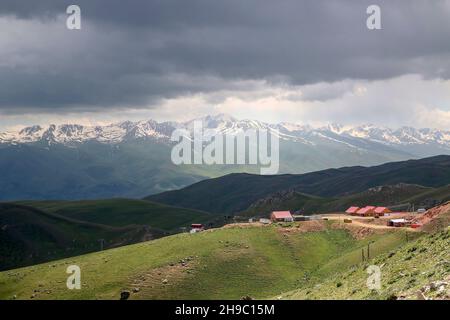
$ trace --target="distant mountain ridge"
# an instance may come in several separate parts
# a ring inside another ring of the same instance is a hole
[[[125,121],[103,126],[86,126],[75,124],[50,125],[45,127],[38,125],[27,127],[20,130],[0,133],[0,144],[11,144],[30,143],[42,141],[65,144],[93,141],[104,143],[119,143],[130,139],[143,138],[159,139],[168,141],[174,129],[181,128],[192,131],[193,121],[202,121],[204,128],[211,129],[221,133],[233,134],[246,129],[256,129],[279,130],[280,139],[314,145],[316,139],[325,139],[357,148],[361,148],[355,141],[362,140],[394,146],[423,145],[431,145],[450,151],[450,130],[442,130],[426,128],[417,129],[412,127],[404,127],[393,129],[367,124],[359,126],[344,126],[332,123],[326,126],[314,128],[308,125],[303,125],[288,123],[271,124],[251,119],[240,120],[225,114],[214,115],[183,122],[158,122],[153,120],[143,121]]]
[[[362,165],[372,166],[390,162],[421,158],[450,153],[450,133],[442,130],[403,128],[394,130],[372,126],[346,127],[334,124],[319,128],[289,123],[269,124],[255,120],[238,120],[228,115],[221,114],[184,122],[126,121],[105,126],[87,126],[72,124],[28,127],[18,131],[0,133],[0,200],[45,199],[93,199],[118,197],[139,198],[169,190],[179,189],[199,181],[232,173],[260,173],[260,168],[256,165],[175,165],[171,160],[171,151],[175,142],[169,140],[174,129],[193,130],[194,121],[201,121],[204,128],[218,133],[235,134],[247,129],[267,129],[280,136],[280,159],[279,174],[300,174],[328,169]]]
[[[337,169],[330,169],[298,175],[287,174],[283,175],[267,176],[244,174],[232,174],[214,179],[205,180],[179,190],[169,191],[145,198],[152,201],[211,212],[222,213],[236,213],[246,210],[257,201],[277,192],[288,190],[292,190],[309,195],[325,197],[339,197],[364,191],[377,186],[393,185],[401,183],[418,185],[426,187],[440,187],[450,184],[450,156],[438,156],[423,159],[389,163],[377,166],[367,167],[345,167]]]

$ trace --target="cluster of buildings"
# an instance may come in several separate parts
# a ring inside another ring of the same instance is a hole
[[[345,211],[348,214],[356,216],[371,216],[376,217],[383,216],[386,214],[392,213],[393,212],[386,207],[369,206],[361,207],[352,206]]]
[[[260,217],[259,222],[263,224],[269,224],[275,222],[284,222],[305,221],[321,219],[321,215],[305,215],[293,214],[289,211],[272,211],[269,219]],[[368,217],[379,217],[392,214],[393,212],[387,207],[373,206],[369,205],[364,207],[352,206],[348,208],[345,212],[346,213],[353,216]],[[401,227],[410,226],[414,228],[420,227],[420,224],[412,224],[409,220],[402,218],[390,219],[387,224],[394,227]],[[192,224],[191,227],[190,233],[195,233],[203,231],[206,228],[201,224]],[[256,222],[256,218],[250,218],[247,222]],[[352,219],[345,219],[344,222],[351,223]],[[417,213],[423,213],[419,209]]]
[[[367,217],[379,217],[392,214],[393,213],[390,209],[386,207],[382,207],[370,206],[361,207],[352,206],[345,211],[348,215]],[[394,218],[388,220],[387,225],[393,227],[403,227],[420,228],[421,224],[417,223],[413,223],[411,219],[401,218]],[[417,210],[417,213],[424,213],[426,210],[423,208]]]
[[[263,224],[269,224],[273,222],[285,222],[302,221],[313,220],[318,219],[318,216],[308,216],[292,214],[290,211],[272,211],[269,219],[265,218],[261,218],[260,217],[259,222]],[[250,223],[255,222],[255,219],[251,218],[249,220]]]
[[[273,211],[270,215],[270,220],[268,221],[275,222],[285,222],[302,221],[317,220],[321,218],[321,216],[319,215],[305,215],[293,214],[292,215],[290,211]]]

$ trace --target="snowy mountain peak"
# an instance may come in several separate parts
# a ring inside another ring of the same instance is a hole
[[[338,134],[340,134],[344,131],[345,127],[343,125],[336,123],[331,123],[322,129]]]
[[[277,130],[281,139],[294,141],[312,145],[316,144],[318,139],[326,140],[354,147],[358,149],[363,141],[367,141],[391,146],[426,145],[432,144],[441,148],[450,149],[450,131],[425,128],[419,129],[408,127],[402,127],[396,130],[369,124],[359,126],[349,127],[334,123],[318,128],[314,128],[308,125],[304,125],[289,123],[270,124],[256,120],[247,119],[239,120],[227,114],[217,114],[185,122],[158,122],[153,120],[137,121],[125,121],[104,126],[85,126],[77,124],[69,124],[41,126],[37,125],[26,127],[17,131],[0,133],[0,144],[13,144],[43,142],[50,144],[59,143],[65,144],[80,143],[87,141],[97,141],[103,143],[117,143],[131,139],[151,139],[168,142],[174,129],[180,128],[192,131],[195,121],[202,121],[204,129],[208,129],[218,133],[235,134],[244,130],[251,129]]]
[[[34,126],[23,128],[25,129],[20,130],[20,134],[28,135],[32,135],[44,129],[42,127],[38,125],[34,125]]]

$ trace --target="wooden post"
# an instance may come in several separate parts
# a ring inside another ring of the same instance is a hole
[[[104,239],[100,239],[98,240],[100,243],[100,250],[103,251],[104,245]]]

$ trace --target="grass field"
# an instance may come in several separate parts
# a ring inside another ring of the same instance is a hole
[[[297,290],[281,295],[283,299],[409,299],[417,299],[417,292],[421,289],[436,281],[450,280],[450,231],[443,231],[432,234],[428,234],[406,244],[401,249],[382,254],[368,262],[362,263],[342,272],[337,273],[326,278],[319,286],[309,285]],[[368,276],[367,269],[369,265],[375,265],[381,267],[381,290],[368,290],[366,284]],[[432,289],[425,293],[426,298],[450,298],[449,292],[434,290]]]
[[[314,283],[360,263],[361,249],[366,247],[368,242],[373,242],[373,256],[393,250],[407,242],[402,233],[375,234],[362,240],[356,240],[349,231],[333,227],[333,222],[320,222],[324,225],[320,230],[309,232],[302,232],[293,225],[284,227],[275,225],[264,227],[237,227],[217,229],[196,234],[179,234],[155,240],[25,268],[7,271],[0,273],[0,299],[119,299],[121,290],[139,291],[131,294],[131,299],[238,299],[245,295],[257,298],[271,297]],[[66,267],[72,263],[81,267],[82,290],[67,290],[66,285]]]

